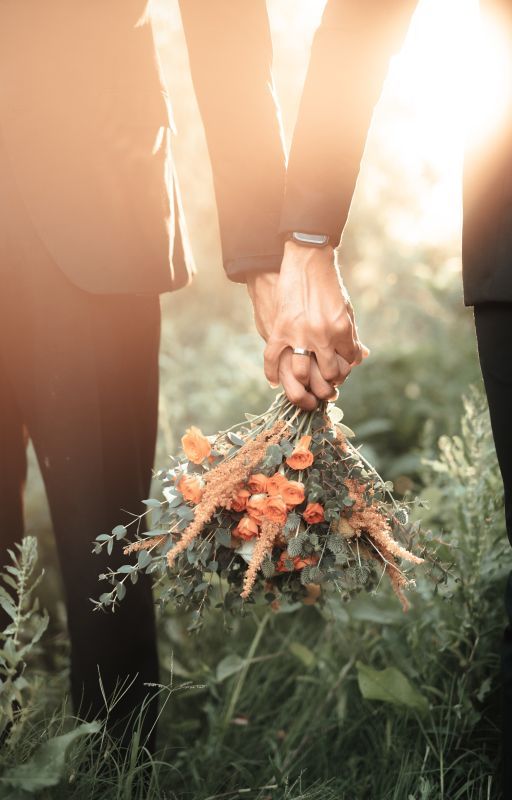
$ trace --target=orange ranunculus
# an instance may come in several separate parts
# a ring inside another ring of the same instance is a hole
[[[324,510],[322,504],[315,502],[317,503],[308,503],[302,515],[305,521],[309,524],[315,524],[323,522],[325,518],[324,515]]]
[[[267,485],[268,480],[267,476],[261,473],[257,473],[250,476],[247,482],[249,488],[253,494],[258,494],[265,493]]]
[[[293,559],[294,565],[295,570],[303,569],[306,565],[313,565],[317,563],[319,559],[317,555],[311,555],[309,556],[297,556]]]
[[[292,469],[299,470],[304,469],[312,465],[314,457],[310,449],[309,450],[312,437],[310,435],[306,435],[301,437],[301,438],[290,455],[286,458],[286,462]]]
[[[211,453],[211,444],[205,435],[195,426],[188,428],[181,441],[184,452],[189,461],[198,464],[202,463]]]
[[[267,495],[262,493],[258,494],[255,494],[250,497],[247,502],[246,507],[247,512],[250,517],[257,521],[261,520],[265,512],[267,499]]]
[[[235,536],[237,536],[245,540],[251,539],[258,535],[259,529],[258,523],[253,519],[246,515],[240,521],[234,531]]]
[[[228,508],[233,510],[236,512],[241,512],[246,509],[248,500],[252,493],[247,489],[241,488],[237,492],[229,502]]]
[[[298,556],[291,558],[289,555],[287,550],[282,551],[276,566],[276,571],[281,572],[291,571],[285,566],[285,561],[290,560],[293,562],[293,570],[298,570],[302,569],[307,565],[312,565],[318,563],[318,556],[314,555],[308,556]]]
[[[295,481],[288,481],[282,486],[280,494],[282,498],[288,506],[295,506],[301,504],[305,498],[305,493],[304,486],[301,482]]]
[[[287,560],[293,560],[289,555],[287,550],[283,550],[280,555],[277,563],[275,566],[276,572],[284,572],[291,571],[286,567],[285,562]]]
[[[286,522],[288,510],[285,501],[279,496],[277,495],[272,497],[268,497],[266,500],[264,512],[264,516],[271,521],[282,525]]]
[[[268,479],[266,491],[271,496],[273,496],[281,494],[282,487],[288,482],[287,478],[280,472],[276,472],[275,474]]]
[[[202,482],[198,476],[185,474],[178,480],[177,487],[182,494],[185,501],[194,503],[195,504],[199,503],[202,497],[204,491]]]

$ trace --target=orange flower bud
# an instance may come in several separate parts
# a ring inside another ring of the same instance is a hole
[[[247,512],[250,517],[257,521],[261,520],[264,514],[266,506],[267,499],[267,495],[263,494],[253,494],[248,500],[246,506]]]
[[[268,479],[264,474],[260,473],[250,476],[247,482],[248,486],[252,493],[256,494],[265,493],[267,489],[267,485]]]
[[[314,458],[313,454],[309,449],[312,437],[309,435],[304,435],[299,441],[291,454],[287,457],[286,462],[292,469],[299,470],[307,468],[313,464]]]
[[[185,454],[188,459],[195,464],[199,464],[211,454],[211,444],[198,427],[191,426],[185,433],[181,440],[182,446]]]
[[[309,524],[315,524],[323,522],[325,518],[324,515],[324,509],[320,503],[308,503],[302,515],[305,521]]]
[[[255,520],[246,515],[240,521],[234,531],[235,535],[245,540],[251,539],[258,535],[259,531],[259,526]]]
[[[185,474],[178,480],[177,487],[182,494],[185,501],[194,503],[195,504],[199,503],[202,497],[204,491],[202,482],[198,476]]]
[[[319,559],[317,555],[305,556],[297,556],[292,559],[286,550],[282,551],[276,566],[276,570],[279,572],[284,572],[289,571],[284,562],[288,560],[293,560],[293,569],[298,570],[302,569],[307,565],[312,565],[317,563]]]
[[[277,563],[275,566],[276,572],[284,572],[291,571],[286,567],[285,562],[287,560],[292,560],[287,551],[288,550],[283,550],[280,555]]]
[[[301,482],[295,481],[288,481],[282,486],[280,494],[282,498],[288,506],[295,506],[301,504],[305,498],[305,493],[304,486]]]
[[[316,603],[319,598],[321,594],[321,588],[320,584],[312,583],[308,583],[305,587],[307,591],[307,596],[303,600],[303,604],[308,605],[312,605]]]
[[[294,568],[297,570],[303,569],[307,565],[313,565],[317,563],[319,559],[319,557],[315,555],[311,555],[309,556],[298,556],[293,559],[294,563]]]
[[[271,497],[268,497],[265,504],[264,512],[264,516],[268,519],[276,523],[283,525],[285,524],[287,517],[287,511],[288,511],[285,501],[279,496],[275,496]]]
[[[280,472],[276,472],[275,474],[268,479],[266,491],[271,496],[279,495],[283,486],[288,482],[286,477]]]

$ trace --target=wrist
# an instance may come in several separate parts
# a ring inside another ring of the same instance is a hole
[[[290,240],[286,240],[284,247],[284,256],[281,271],[312,271],[326,269],[332,269],[335,262],[333,247],[328,244],[320,248],[316,246],[308,247]]]

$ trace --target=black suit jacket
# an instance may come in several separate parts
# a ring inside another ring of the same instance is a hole
[[[378,100],[391,56],[400,48],[418,0],[328,0],[321,24],[314,38],[309,67],[289,158],[286,191],[280,225],[280,231],[298,230],[329,233],[335,244],[339,243],[347,218],[374,106]],[[507,123],[479,148],[466,149],[464,170],[463,280],[465,305],[486,301],[512,301],[512,113]],[[501,23],[512,44],[512,7],[509,0],[482,0],[481,4],[500,16]]]
[[[178,187],[173,179],[167,99],[156,56],[151,27],[145,15],[147,0],[0,0],[0,136],[21,195],[43,242],[58,264],[74,283],[91,292],[161,292],[187,284],[193,268],[172,215],[181,221]],[[284,184],[285,160],[273,97],[270,71],[272,52],[265,1],[180,0],[192,71],[211,156],[226,272],[235,280],[243,280],[249,269],[278,269],[282,252],[278,229]]]

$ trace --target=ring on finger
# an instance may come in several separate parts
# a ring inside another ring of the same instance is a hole
[[[296,355],[309,356],[310,358],[313,354],[313,351],[310,350],[305,348],[299,347],[293,347],[292,349],[292,353]]]

